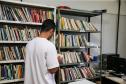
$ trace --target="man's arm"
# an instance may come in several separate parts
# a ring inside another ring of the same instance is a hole
[[[49,73],[53,74],[57,72],[58,71],[58,67],[55,68],[49,69],[48,68]]]
[[[46,57],[46,61],[48,72],[52,74],[57,72],[58,71],[59,63],[57,57],[57,53],[56,49],[54,45],[51,44],[49,45],[48,46]]]
[[[52,74],[57,72],[59,68],[60,67],[55,67],[57,68],[48,69],[48,71]],[[59,63],[62,62],[63,56],[60,54],[58,54],[57,58]]]

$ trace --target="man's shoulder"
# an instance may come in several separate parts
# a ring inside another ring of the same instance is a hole
[[[36,39],[35,37],[34,40],[33,38],[30,42],[29,40],[26,46],[28,46],[34,44],[34,43]]]
[[[55,47],[55,45],[50,41],[48,41],[47,44],[49,47]]]

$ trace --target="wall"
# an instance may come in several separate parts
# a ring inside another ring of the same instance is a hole
[[[62,5],[68,6],[72,8],[79,9],[90,10],[103,9],[107,9],[108,11],[108,13],[117,14],[117,3],[118,5],[117,0],[22,0],[25,2],[37,3],[47,5],[57,6]],[[124,6],[125,4],[124,3],[126,0],[123,0],[122,6],[122,10],[125,10],[125,11],[121,11],[121,13],[126,15],[126,11],[126,7]]]
[[[118,4],[117,0],[22,0],[25,2],[33,3],[37,3],[47,5],[56,6],[63,5],[68,6],[72,8],[79,9],[88,10],[105,9],[107,9],[107,14],[104,14],[103,17],[103,53],[115,53],[115,43],[116,37],[117,15]],[[126,44],[125,46],[126,40],[125,34],[126,32],[126,0],[122,0],[121,7],[121,12],[120,23],[119,40],[119,54],[121,54],[121,57],[125,57],[126,59],[126,51],[125,53],[126,49]],[[99,19],[98,20],[94,19],[91,20],[97,22]]]
[[[120,22],[119,29],[120,27],[119,32],[119,46],[117,47],[119,47],[118,51],[120,55],[121,53],[121,57],[122,57],[126,58],[126,34],[125,36],[126,32],[126,14],[125,12],[125,15],[121,16],[120,18]],[[126,0],[125,1],[125,3],[124,1],[121,5],[121,12],[125,11],[126,12]]]
[[[119,49],[118,52],[122,55],[120,56],[126,58],[126,16],[121,16],[120,19],[120,24],[119,37]]]

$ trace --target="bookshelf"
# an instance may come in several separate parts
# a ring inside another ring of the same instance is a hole
[[[23,60],[10,60],[6,61],[0,61],[0,64],[4,64],[15,63],[23,63],[25,61]]]
[[[52,6],[41,5],[37,4],[32,4],[24,2],[15,1],[5,0],[0,0],[0,83],[1,84],[7,83],[8,84],[12,83],[17,84],[23,84],[24,79],[24,70],[25,62],[24,64],[25,50],[25,46],[28,42],[29,41],[38,36],[40,32],[40,27],[45,19],[53,19],[56,23],[56,8]],[[12,72],[10,74],[9,71],[10,71],[14,71],[10,69],[14,68],[18,71],[15,71],[16,72],[16,75]],[[5,71],[7,71],[9,72],[5,72],[6,74],[5,76],[1,71],[4,71],[4,70],[4,68],[6,69]],[[55,43],[55,34],[53,38],[51,41],[54,43]],[[14,74],[15,76],[13,76]],[[9,68],[10,67],[12,68]]]
[[[0,23],[5,24],[12,24],[25,25],[30,25],[39,26],[43,23],[30,22],[26,22],[14,21],[1,20],[0,19]]]
[[[58,8],[60,9],[57,9],[58,25],[57,36],[56,42],[58,43],[57,46],[58,52],[63,55],[63,62],[60,63],[59,74],[58,84],[67,84],[70,82],[76,81],[87,78],[85,79],[94,80],[97,76],[96,75],[96,71],[90,65],[91,61],[92,63],[91,49],[99,49],[100,53],[99,52],[100,58],[101,59],[102,41],[102,15],[103,11],[88,11],[73,9],[64,9]],[[98,23],[101,25],[99,30],[91,21],[90,22],[91,17],[95,17],[97,16],[101,18],[101,23]],[[100,40],[99,44],[94,44],[96,43],[90,42],[92,41],[91,34],[99,34],[100,36],[99,38]],[[101,66],[100,69],[101,71]],[[100,74],[99,77],[100,79]]]
[[[21,82],[25,80],[23,79],[14,79],[12,80],[4,80],[0,81],[0,84],[5,84],[10,83]]]

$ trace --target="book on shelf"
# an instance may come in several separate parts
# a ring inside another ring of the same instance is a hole
[[[24,64],[20,64],[12,65],[14,64],[10,64],[6,65],[0,65],[0,80],[8,80],[19,79],[24,78]]]
[[[60,53],[64,56],[63,57],[61,64],[74,64],[81,63],[79,64],[89,62],[91,61],[91,56],[86,53],[88,52],[72,52],[68,51],[66,52],[62,52]]]
[[[34,8],[24,7],[16,6],[6,5],[0,4],[0,19],[3,20],[17,21],[26,22],[33,22],[42,23],[44,20],[49,19],[53,19],[54,18],[53,15],[53,11],[51,10],[45,10],[41,8]]]
[[[93,78],[95,76],[95,72],[93,68],[89,67],[74,67],[70,68],[62,68],[60,69],[61,79],[60,77],[61,81],[69,81],[73,80],[73,81],[78,79],[87,78]]]
[[[59,40],[59,46],[62,47],[86,47],[84,48],[89,47],[98,47],[98,45],[94,43],[90,42],[88,42],[86,36],[84,35],[74,35],[64,34],[62,33],[58,36],[60,37]],[[57,39],[57,41],[58,41],[58,40]]]
[[[3,25],[1,26],[0,27],[0,40],[3,41],[27,41],[31,40],[36,37],[40,34],[40,29],[35,27],[30,27],[24,26],[26,27],[20,26],[15,26]]]
[[[74,31],[87,32],[94,32],[98,31],[94,25],[90,22],[88,22],[84,20],[79,20],[71,19],[63,17],[61,17],[60,22],[59,21],[61,28],[61,30],[69,30]]]
[[[14,60],[20,60],[24,59],[25,53],[25,46],[1,46],[0,49],[0,61]]]

